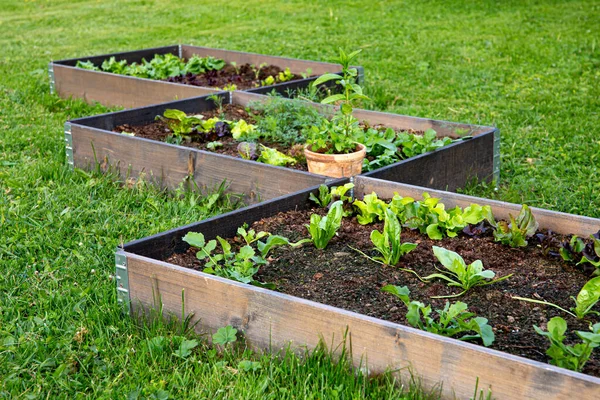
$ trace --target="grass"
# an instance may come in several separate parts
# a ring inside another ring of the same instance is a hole
[[[0,16],[0,188],[0,398],[77,397],[136,398],[186,397],[207,398],[315,397],[344,398],[400,396],[386,377],[371,381],[355,377],[343,363],[330,364],[326,352],[307,358],[272,358],[237,348],[221,353],[201,342],[186,359],[172,355],[185,337],[190,341],[193,335],[159,323],[139,324],[121,314],[115,296],[113,249],[119,244],[207,217],[234,207],[223,198],[216,206],[194,192],[165,193],[141,183],[120,182],[113,177],[80,171],[70,172],[64,165],[62,126],[66,119],[99,113],[106,109],[50,96],[46,68],[49,60],[181,43],[327,61],[335,58],[338,46],[364,49],[359,61],[366,69],[366,93],[373,98],[370,108],[423,117],[499,126],[502,133],[502,163],[500,188],[479,184],[465,189],[469,193],[600,218],[600,42],[600,4],[596,1],[527,1],[329,2],[305,1],[267,2],[258,0],[215,2],[141,0],[125,2],[107,1],[28,1],[4,0]],[[250,358],[261,365],[256,372],[239,371],[239,362]],[[167,337],[158,355],[148,351],[155,337]],[[416,388],[407,397],[427,397]]]

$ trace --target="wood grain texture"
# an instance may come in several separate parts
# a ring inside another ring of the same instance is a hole
[[[89,103],[97,102],[103,105],[111,107],[118,106],[128,108],[138,107],[181,99],[206,95],[219,92],[219,90],[188,85],[158,81],[108,73],[55,64],[54,68],[55,90],[60,97],[66,98],[71,97],[80,98]]]
[[[220,185],[223,181],[227,181],[229,193],[244,194],[244,201],[251,203],[277,197],[304,189],[324,182],[326,178],[300,171],[262,164],[200,150],[133,137],[72,123],[73,150],[75,166],[86,169],[95,168],[98,164],[104,171],[112,167],[124,178],[138,178],[143,175],[147,180],[165,187],[175,188],[189,176],[200,188],[211,189]]]
[[[377,193],[380,198],[392,198],[395,192],[404,197],[411,197],[421,200],[423,192],[427,192],[433,197],[440,198],[448,209],[459,206],[464,208],[474,203],[481,205],[490,205],[496,219],[509,220],[509,213],[516,217],[521,209],[521,205],[470,196],[411,185],[392,182],[358,175],[355,179],[355,196],[361,197],[372,192]],[[600,229],[600,219],[581,216],[532,207],[530,207],[541,229],[549,229],[560,234],[574,234],[586,237]]]
[[[339,344],[346,330],[351,341],[354,365],[366,366],[369,373],[378,373],[390,368],[411,368],[427,388],[442,383],[444,399],[472,397],[477,377],[480,389],[491,388],[494,399],[555,399],[597,399],[600,388],[600,379],[517,357],[471,344],[430,334],[407,327],[279,293],[234,282],[126,252],[133,310],[138,310],[162,303],[166,312],[181,315],[183,294],[185,315],[192,314],[198,333],[213,332],[222,326],[231,325],[242,331],[248,343],[256,348],[275,350],[285,348],[289,343],[294,349],[314,348],[322,337],[328,343]],[[408,370],[398,372],[406,377]]]

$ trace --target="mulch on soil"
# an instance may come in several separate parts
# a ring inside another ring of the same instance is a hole
[[[452,302],[459,300],[468,304],[469,310],[479,316],[487,318],[497,338],[490,348],[544,362],[549,361],[545,353],[549,343],[547,339],[535,333],[533,324],[545,329],[548,319],[559,315],[567,321],[569,329],[567,344],[579,343],[579,338],[573,332],[577,330],[588,331],[588,324],[563,313],[552,307],[513,300],[511,295],[550,301],[568,310],[575,305],[569,296],[575,296],[590,277],[556,257],[545,256],[533,237],[527,247],[515,249],[494,242],[492,236],[473,238],[462,234],[458,237],[434,241],[416,231],[403,228],[402,242],[418,243],[417,249],[402,257],[398,267],[414,269],[421,277],[437,272],[435,265],[442,268],[433,255],[432,245],[440,246],[459,253],[468,264],[478,259],[482,260],[485,268],[493,270],[497,278],[514,273],[509,279],[492,285],[472,289],[461,297],[448,300]],[[256,277],[258,281],[276,283],[277,291],[378,318],[407,325],[405,305],[391,294],[380,292],[381,287],[390,284],[409,287],[412,299],[432,305],[432,309],[442,309],[447,299],[431,299],[430,296],[450,295],[461,292],[456,288],[450,288],[439,279],[425,285],[410,273],[375,263],[348,247],[352,246],[372,256],[377,255],[370,240],[371,230],[382,230],[383,223],[362,226],[353,219],[344,219],[338,234],[323,251],[309,244],[296,249],[288,247],[278,248],[271,252],[269,265],[262,267]],[[285,236],[295,241],[309,236],[305,226],[313,212],[324,214],[322,208],[309,211],[292,211],[256,222],[252,227],[257,231],[261,230]],[[174,254],[165,261],[202,271],[203,266],[196,258],[194,248],[183,254]],[[584,368],[584,373],[600,377],[600,352],[596,350]]]
[[[260,69],[257,80],[255,72],[251,65],[247,63],[236,68],[230,64],[228,64],[220,70],[210,71],[197,75],[193,74],[189,74],[167,78],[166,81],[197,86],[222,88],[234,84],[237,90],[245,90],[260,87],[263,80],[270,76],[275,78],[281,72],[285,70],[271,64]],[[304,78],[300,75],[293,74],[292,78],[287,82]]]

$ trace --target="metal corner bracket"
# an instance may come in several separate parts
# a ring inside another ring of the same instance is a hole
[[[53,64],[51,61],[48,65],[48,72],[50,88],[50,92],[51,94],[55,94],[55,80]]]
[[[117,302],[122,305],[124,309],[128,312],[130,311],[130,305],[129,282],[128,275],[127,260],[126,255],[121,252],[122,249],[118,248],[115,254],[115,274],[116,282],[117,298]]]
[[[497,185],[499,184],[500,176],[500,162],[501,164],[500,155],[500,132],[498,128],[494,130],[493,153],[493,178]]]
[[[64,124],[64,130],[65,150],[66,160],[69,167],[72,171],[74,168],[74,158],[73,147],[72,130],[70,121]]]

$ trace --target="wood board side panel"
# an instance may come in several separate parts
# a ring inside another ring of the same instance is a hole
[[[187,59],[193,55],[205,56],[209,55],[229,62],[233,61],[242,64],[247,63],[257,65],[265,62],[271,65],[275,65],[284,69],[289,67],[291,72],[298,74],[305,73],[310,67],[312,75],[321,75],[330,72],[338,72],[341,68],[339,65],[331,63],[303,60],[298,59],[244,52],[210,48],[187,45],[182,45],[182,56]]]
[[[103,105],[111,107],[118,106],[128,108],[139,107],[193,97],[208,95],[219,92],[219,90],[166,82],[138,78],[59,65],[54,64],[55,91],[61,98],[80,98],[89,103],[97,102]]]
[[[492,131],[463,141],[458,142],[435,151],[416,156],[362,175],[364,176],[436,189],[454,191],[459,188],[463,187],[473,179],[489,181],[493,178],[494,168],[494,136]]]
[[[586,376],[462,342],[422,332],[411,328],[266,290],[240,284],[165,263],[127,253],[131,299],[133,308],[156,305],[158,298],[166,311],[180,316],[183,304],[187,315],[193,314],[193,320],[199,333],[213,332],[226,325],[231,325],[242,331],[249,344],[254,347],[277,351],[291,343],[293,348],[315,348],[321,336],[328,343],[339,344],[347,328],[352,345],[354,365],[367,366],[369,372],[378,373],[390,368],[411,368],[427,387],[443,384],[443,398],[468,398],[472,395],[477,377],[480,389],[491,388],[494,399],[572,399],[575,392],[578,399],[596,399],[600,385],[600,379]]]
[[[396,192],[405,197],[411,197],[421,200],[423,192],[427,192],[433,197],[440,198],[448,209],[458,206],[463,208],[475,203],[481,205],[490,205],[496,219],[509,220],[509,213],[515,216],[520,212],[521,205],[443,191],[412,185],[386,181],[369,177],[357,176],[355,180],[355,196],[360,198],[364,195],[374,191],[382,198],[391,198]],[[586,237],[600,230],[600,219],[592,218],[532,207],[530,207],[541,229],[549,229],[560,234],[575,234]]]
[[[165,46],[161,47],[138,50],[106,54],[93,56],[76,58],[53,61],[55,63],[63,65],[74,66],[76,65],[78,61],[90,61],[96,65],[100,65],[103,61],[115,56],[116,61],[126,60],[128,64],[135,62],[140,63],[144,58],[148,61],[158,54],[160,55],[169,54],[178,54],[179,45],[173,45],[171,46]]]

